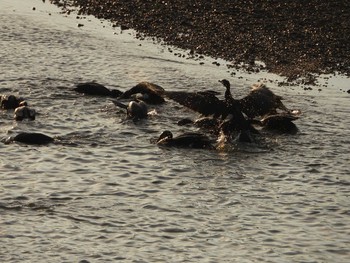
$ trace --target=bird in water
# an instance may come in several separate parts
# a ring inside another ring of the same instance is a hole
[[[226,87],[225,94],[225,101],[227,109],[227,113],[229,113],[231,117],[227,120],[224,120],[220,125],[220,129],[225,137],[232,137],[235,133],[233,132],[238,132],[238,137],[239,141],[244,142],[253,142],[250,133],[252,131],[256,132],[256,131],[247,120],[244,116],[241,110],[240,104],[239,104],[238,100],[234,99],[231,92],[230,88],[230,84],[228,80],[224,79],[219,81]]]
[[[205,116],[211,116],[218,121],[218,126],[214,130],[222,132],[226,137],[237,137],[232,135],[235,133],[239,134],[238,139],[245,142],[252,142],[250,134],[250,130],[253,129],[242,113],[238,102],[232,96],[230,89],[230,85],[225,85],[226,88],[224,100],[219,99],[214,92],[207,91],[199,92],[194,92],[172,91],[164,92],[165,96]],[[220,81],[225,83],[227,80]]]
[[[184,133],[175,137],[173,137],[173,135],[171,131],[167,130],[162,132],[158,139],[157,138],[156,144],[162,146],[174,147],[185,148],[209,149],[214,149],[214,147],[212,143],[208,137],[200,133]]]
[[[253,84],[252,89],[248,95],[241,99],[237,100],[239,106],[241,111],[250,119],[259,116],[263,116],[269,114],[276,114],[276,110],[280,109],[286,112],[289,111],[282,102],[282,97],[274,94],[270,89],[265,86],[267,85],[261,84]],[[225,79],[219,81],[224,85],[226,89],[225,96],[226,98],[226,94],[231,94],[230,89],[230,82]]]
[[[117,100],[112,100],[113,103],[117,106],[121,108],[126,109],[127,117],[128,118],[135,120],[147,118],[148,114],[148,108],[145,102],[144,102],[140,100],[134,100],[129,102],[128,105],[125,104]]]
[[[268,88],[263,84],[255,84],[252,88],[251,92],[245,97],[241,99],[237,100],[240,108],[248,117],[251,124],[256,124],[261,127],[265,130],[288,134],[295,134],[298,130],[297,126],[292,122],[299,118],[295,115],[293,115],[291,111],[282,103],[282,97],[275,94]],[[226,88],[225,97],[230,95],[230,85],[229,81],[224,79],[225,80],[220,81]],[[265,116],[260,120],[252,119],[258,116]],[[277,113],[277,109],[283,110],[283,113]]]
[[[0,107],[3,109],[16,109],[23,100],[24,102],[24,99],[20,97],[17,97],[13,95],[2,95],[0,99]]]
[[[36,113],[35,110],[29,107],[26,101],[21,101],[19,105],[20,106],[16,108],[14,112],[14,119],[18,121],[20,121],[27,118],[27,119],[34,120],[35,120]]]
[[[133,95],[136,95],[136,99],[139,99],[149,104],[161,104],[165,102],[164,98],[163,97],[164,89],[160,86],[153,83],[147,82],[141,82],[137,84],[137,85],[126,91],[118,98],[121,99],[127,99],[132,98]]]
[[[113,89],[111,90],[107,88],[101,84],[94,82],[87,82],[83,83],[78,83],[74,89],[76,92],[81,93],[88,95],[103,96],[112,97],[116,98],[122,95],[124,93],[123,92],[116,89]]]

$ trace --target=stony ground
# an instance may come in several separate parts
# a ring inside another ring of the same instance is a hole
[[[350,1],[338,0],[329,1],[319,0],[304,1],[300,0],[268,0],[264,1],[252,0],[137,0],[50,0],[68,10],[73,6],[78,7],[80,14],[90,14],[100,18],[109,19],[120,27],[137,29],[139,37],[149,36],[162,38],[166,43],[190,50],[190,54],[202,54],[225,59],[237,65],[244,61],[248,70],[257,70],[253,61],[258,60],[265,62],[267,70],[286,76],[291,80],[312,73],[333,72],[337,71],[350,76]]]

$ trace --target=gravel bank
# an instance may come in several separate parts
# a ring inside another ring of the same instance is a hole
[[[225,59],[237,66],[243,61],[247,70],[255,70],[254,61],[259,60],[265,62],[267,70],[287,77],[292,80],[310,73],[337,72],[350,75],[350,1],[344,1],[336,0],[332,1],[316,0],[305,1],[299,0],[292,1],[270,0],[266,1],[238,0],[234,1],[226,0],[132,0],[128,1],[116,0],[50,0],[56,4],[67,10],[77,6],[80,14],[86,14],[93,15],[99,18],[108,19],[122,28],[133,28],[139,32],[138,37],[148,36],[162,38],[166,43],[179,47],[190,50],[192,54],[202,54]]]

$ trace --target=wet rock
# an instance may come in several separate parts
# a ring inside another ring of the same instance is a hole
[[[115,97],[115,98],[120,96],[122,93],[121,91],[114,89],[111,90],[104,86],[98,83],[94,82],[83,82],[85,83],[80,83],[76,85],[76,86],[73,90],[79,93],[85,94],[87,95],[104,96]]]
[[[18,142],[31,145],[43,145],[55,142],[53,138],[41,133],[33,133],[27,132],[23,132],[16,135],[17,136],[7,138],[5,141],[6,144],[13,142]]]
[[[16,109],[23,100],[24,102],[24,99],[20,97],[17,97],[13,95],[4,95],[0,96],[0,108],[3,109],[7,109],[5,110],[12,109]]]

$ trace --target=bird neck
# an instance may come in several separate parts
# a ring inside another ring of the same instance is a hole
[[[225,99],[227,100],[231,98],[232,98],[231,91],[230,93],[230,88],[226,88],[225,95]]]
[[[229,85],[227,88],[226,86],[225,97],[225,101],[230,104],[233,103],[234,100],[231,93]]]

